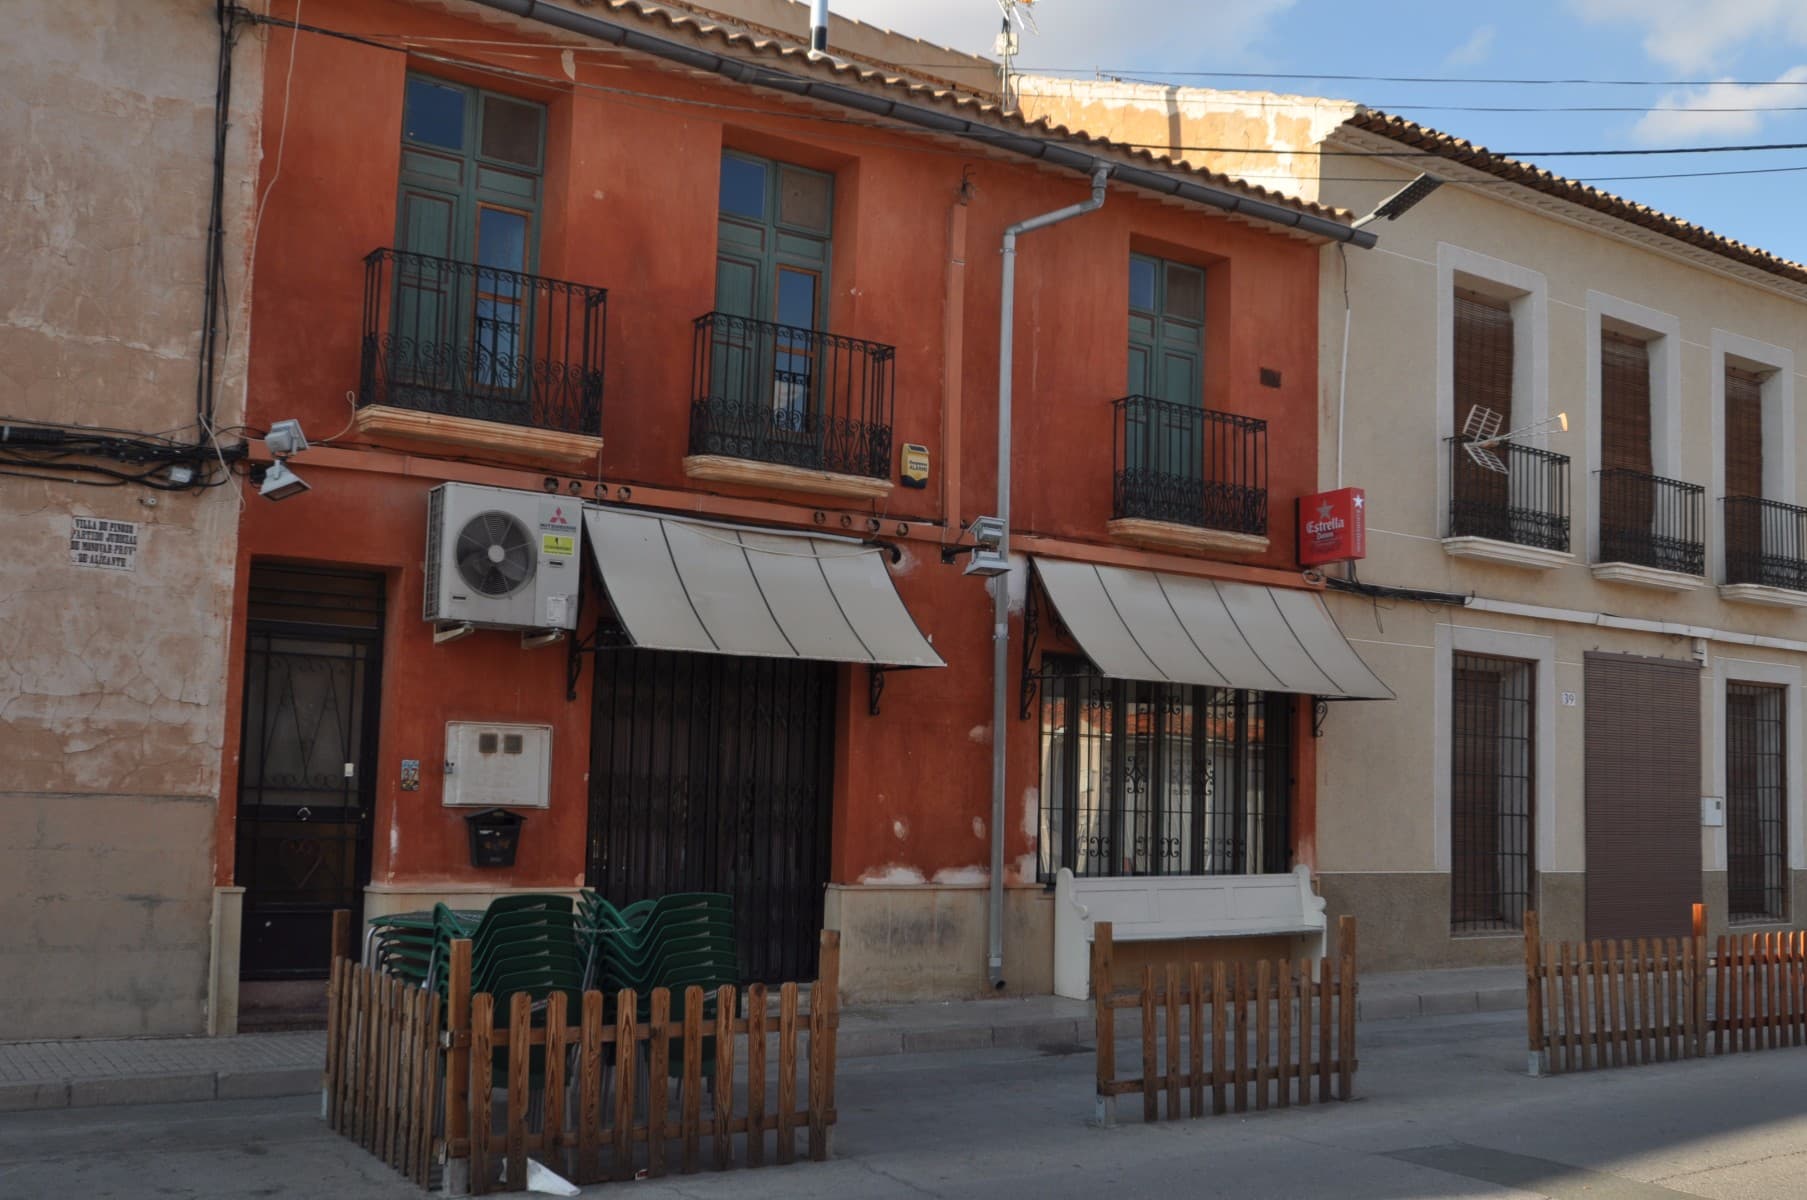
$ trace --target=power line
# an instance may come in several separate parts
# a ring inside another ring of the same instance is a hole
[[[1725,114],[1807,112],[1807,105],[1680,106],[1646,105],[1472,105],[1361,101],[1362,106],[1387,111],[1486,113],[1543,113],[1644,114],[1653,112],[1687,114]],[[1136,93],[1089,91],[1081,98],[1087,100],[1128,100],[1136,98]],[[1018,94],[1032,98],[1060,99],[1069,98],[1067,93],[1020,90]],[[1226,96],[1218,102],[1225,108],[1247,108],[1247,102]],[[1203,97],[1204,104],[1208,107],[1212,101]]]
[[[1464,85],[1533,86],[1698,87],[1721,85],[1748,87],[1761,86],[1807,86],[1807,79],[1743,80],[1703,79],[1524,78],[1353,74],[1209,71],[1168,71],[1161,74],[1178,78],[1277,79],[1307,81],[1364,82]],[[1109,78],[1135,78],[1138,68],[1068,67],[1038,67],[1021,67],[1018,73],[1087,74]],[[905,67],[946,65],[925,62],[894,64]]]

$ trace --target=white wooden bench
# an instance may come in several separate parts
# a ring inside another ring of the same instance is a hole
[[[1235,876],[1076,877],[1065,867],[1056,875],[1054,927],[1054,991],[1065,998],[1084,999],[1089,996],[1090,946],[1096,921],[1111,922],[1114,942],[1256,936],[1305,936],[1313,939],[1309,952],[1313,958],[1325,953],[1327,923],[1324,900],[1312,887],[1310,869],[1299,865],[1291,873]]]

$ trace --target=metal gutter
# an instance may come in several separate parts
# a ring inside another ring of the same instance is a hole
[[[804,78],[758,64],[724,56],[631,28],[618,22],[538,0],[472,0],[479,5],[746,84],[813,99],[979,143],[1090,176],[1099,163],[1102,148],[1080,148],[1027,134],[1013,133],[925,107],[882,98],[840,84]],[[1361,248],[1373,247],[1377,240],[1375,234],[1326,218],[1111,158],[1112,179],[1155,194],[1182,199]]]

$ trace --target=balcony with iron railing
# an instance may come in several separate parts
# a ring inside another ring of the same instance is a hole
[[[1722,497],[1725,579],[1721,592],[1728,598],[1788,607],[1807,607],[1807,508],[1757,497]]]
[[[1133,394],[1113,402],[1114,461],[1111,535],[1133,542],[1236,553],[1258,553],[1267,549],[1268,511],[1267,424],[1264,420]]]
[[[852,497],[879,497],[891,491],[894,347],[826,332],[712,312],[695,319],[691,422],[686,472],[690,477]]]
[[[1543,569],[1570,561],[1569,456],[1530,446],[1507,442],[1492,444],[1484,455],[1471,453],[1465,436],[1447,438],[1449,458],[1449,515],[1444,547],[1451,555],[1484,559]]]
[[[462,261],[384,248],[366,256],[360,377],[357,399],[359,427],[368,433],[417,438],[579,461],[593,458],[600,446],[606,306],[605,289]]]
[[[1704,487],[1623,468],[1609,468],[1598,471],[1598,552],[1593,572],[1597,578],[1682,591],[1702,584],[1705,565],[1704,522]]]

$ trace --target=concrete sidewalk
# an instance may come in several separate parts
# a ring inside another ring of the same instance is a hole
[[[318,1091],[324,1054],[323,1031],[246,1034],[220,1038],[82,1039],[0,1044],[0,1112],[94,1106],[299,1095]],[[1041,996],[1024,998],[848,1007],[843,1010],[837,1046],[842,1059],[1016,1047],[1075,1048],[1091,1044],[1094,1014],[1090,1002]],[[1518,1009],[1524,1005],[1523,971],[1518,968],[1481,968],[1365,975],[1361,979],[1356,1015],[1362,1022]],[[1120,1016],[1120,1033],[1134,1036],[1133,1013]]]

